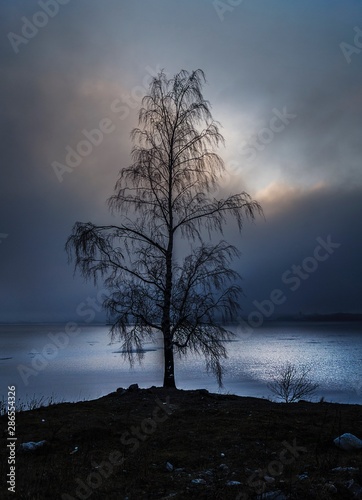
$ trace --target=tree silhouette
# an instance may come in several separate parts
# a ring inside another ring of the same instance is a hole
[[[313,382],[309,376],[311,370],[310,366],[303,365],[298,367],[290,362],[287,362],[278,369],[276,374],[267,385],[268,387],[275,395],[286,403],[290,403],[298,401],[302,398],[314,394],[319,385]]]
[[[221,386],[223,372],[221,360],[226,357],[225,341],[231,338],[231,333],[221,324],[233,318],[239,307],[238,300],[241,288],[235,283],[239,276],[230,266],[231,259],[238,254],[238,249],[224,241],[213,244],[203,242],[204,231],[221,233],[227,216],[234,216],[240,231],[245,218],[253,219],[262,207],[245,192],[232,195],[225,199],[216,199],[210,195],[215,192],[224,169],[223,161],[214,151],[224,140],[211,114],[209,102],[204,99],[201,90],[206,77],[201,69],[191,72],[183,70],[169,80],[162,71],[151,82],[149,92],[143,99],[139,117],[139,126],[130,133],[134,144],[131,167],[122,169],[115,187],[115,194],[108,200],[110,210],[119,216],[119,225],[97,226],[91,223],[76,223],[66,245],[70,259],[74,258],[75,265],[86,278],[103,279],[109,294],[103,303],[112,321],[111,337],[123,339],[123,349],[132,364],[136,355],[142,358],[142,346],[145,341],[154,341],[158,332],[162,334],[164,353],[164,387],[175,387],[174,366],[174,355],[192,352],[205,356],[207,370],[212,370]],[[182,257],[176,248],[181,239],[188,241],[190,254]]]

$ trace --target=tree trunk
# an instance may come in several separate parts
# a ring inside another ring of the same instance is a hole
[[[168,388],[176,388],[174,373],[174,359],[173,346],[171,340],[170,342],[169,334],[164,335],[164,376],[163,387]]]
[[[173,254],[173,240],[174,236],[173,231],[173,218],[172,195],[173,152],[173,136],[171,140],[170,151],[168,187],[168,205],[169,221],[168,228],[169,236],[165,262],[166,266],[166,275],[162,326],[164,345],[164,378],[163,387],[172,388],[176,388],[174,373],[174,360],[173,343],[171,335],[171,320],[170,316],[171,308],[172,286],[172,274],[173,270],[172,266]]]
[[[164,297],[162,327],[164,347],[164,380],[163,387],[176,388],[174,373],[174,359],[173,344],[171,334],[171,325],[170,312],[171,306],[172,284],[172,264],[173,242],[173,235],[170,230],[170,235],[166,257],[166,285]]]
[[[164,348],[164,380],[163,387],[176,388],[174,373],[174,361],[173,344],[171,336],[171,331],[170,310],[171,304],[172,282],[172,241],[170,242],[168,254],[166,258],[166,289],[164,299],[163,313],[162,328]]]

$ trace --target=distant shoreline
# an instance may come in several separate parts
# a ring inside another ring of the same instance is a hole
[[[337,313],[322,314],[314,313],[316,314],[285,315],[281,315],[277,317],[264,318],[264,322],[270,323],[289,322],[297,323],[302,322],[302,323],[309,322],[347,322],[362,322],[362,313],[345,313],[339,312]],[[51,322],[46,321],[44,322],[29,322],[25,321],[15,322],[0,322],[0,326],[19,326],[34,325],[32,326],[41,325],[62,325],[67,322],[75,320],[73,319],[67,320]],[[112,326],[112,323],[106,322],[92,322],[91,324],[86,322],[82,323],[77,320],[77,324],[81,326]],[[230,323],[231,326],[236,326],[238,322]],[[242,317],[242,321],[247,321],[247,317]]]

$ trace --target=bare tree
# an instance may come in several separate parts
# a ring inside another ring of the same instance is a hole
[[[239,306],[238,300],[240,289],[236,282],[238,274],[229,267],[232,258],[238,254],[238,249],[222,240],[216,245],[203,243],[203,230],[221,233],[227,216],[234,216],[241,231],[245,218],[253,219],[262,207],[245,192],[231,195],[225,199],[212,198],[225,167],[222,160],[215,152],[215,148],[224,141],[216,122],[212,118],[209,102],[204,99],[201,91],[205,77],[201,70],[190,72],[183,70],[169,80],[163,71],[152,80],[149,92],[143,99],[139,117],[139,126],[130,133],[134,143],[131,166],[121,170],[114,194],[108,201],[111,212],[120,216],[119,225],[96,226],[91,223],[76,223],[66,245],[70,258],[75,258],[75,265],[86,278],[103,278],[110,295],[104,302],[113,324],[111,329],[112,339],[120,338],[132,364],[135,350],[142,358],[142,344],[147,340],[153,341],[158,331],[162,333],[164,352],[164,387],[175,387],[174,368],[174,354],[198,353],[205,357],[207,369],[213,371],[220,385],[222,378],[221,359],[226,357],[225,342],[232,334],[219,323],[233,317]],[[187,240],[191,253],[182,259],[177,249],[180,239]]]
[[[318,387],[318,384],[312,382],[309,375],[311,368],[306,366],[302,366],[298,367],[289,362],[287,362],[281,367],[268,385],[268,387],[276,396],[284,401],[284,402],[289,403],[295,402],[306,396],[312,395]]]

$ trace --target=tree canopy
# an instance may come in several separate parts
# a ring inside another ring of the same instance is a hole
[[[111,332],[113,338],[122,339],[124,349],[132,364],[135,354],[142,357],[142,346],[145,341],[154,341],[158,334],[162,334],[164,353],[164,387],[175,387],[174,354],[182,355],[193,352],[204,356],[207,369],[214,373],[221,385],[223,371],[221,362],[226,356],[225,341],[230,339],[231,334],[224,325],[234,317],[240,306],[239,275],[230,266],[232,259],[239,254],[237,248],[223,240],[215,244],[204,236],[221,233],[229,217],[234,217],[241,231],[245,219],[253,220],[262,208],[245,192],[231,195],[224,199],[218,199],[212,196],[217,191],[225,166],[216,149],[224,140],[219,130],[219,124],[213,120],[209,102],[201,95],[205,77],[203,70],[190,71],[182,70],[169,80],[163,71],[152,80],[148,94],[143,98],[138,127],[132,131],[132,163],[121,170],[113,194],[108,201],[110,210],[117,218],[118,224],[97,226],[92,223],[76,222],[66,245],[70,258],[74,258],[76,267],[87,278],[102,279],[109,293],[104,302],[112,323]],[[177,247],[181,240],[188,243],[188,253],[182,256]]]

